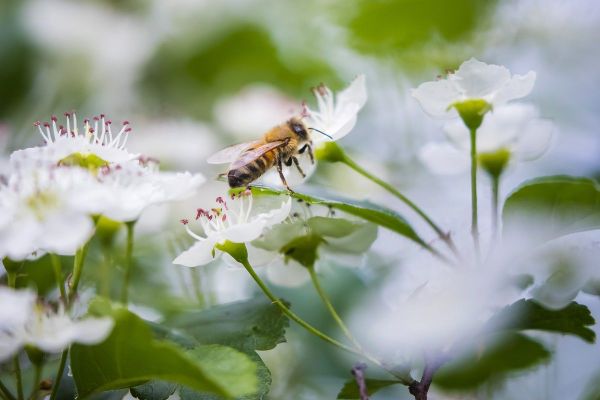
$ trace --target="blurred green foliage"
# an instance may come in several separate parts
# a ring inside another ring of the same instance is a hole
[[[19,24],[18,17],[18,9],[12,6],[12,2],[0,6],[0,111],[0,118],[6,118],[13,112],[18,111],[21,104],[28,94],[33,82],[34,64],[34,52],[32,47],[28,41],[22,27]]]
[[[465,0],[362,0],[344,22],[348,25],[350,36],[350,44],[359,51],[366,54],[393,59],[402,62],[403,67],[418,68],[430,63],[435,52],[442,52],[450,43],[468,40],[478,26],[486,20],[487,12],[495,7],[495,1]],[[438,62],[447,62],[451,64],[442,67],[451,67],[462,59],[460,55],[448,53],[445,61],[443,56]]]
[[[155,101],[160,101],[160,107],[199,117],[209,117],[212,110],[212,103],[221,96],[232,94],[250,83],[265,83],[273,85],[299,99],[308,95],[308,89],[322,81],[335,84],[339,82],[331,67],[316,58],[290,60],[283,57],[266,31],[257,25],[240,25],[204,44],[191,38],[178,43],[170,41],[163,44],[147,68],[143,82],[150,97]]]

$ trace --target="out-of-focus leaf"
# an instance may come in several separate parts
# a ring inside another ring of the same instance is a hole
[[[284,256],[286,260],[293,259],[302,265],[307,268],[313,268],[318,257],[318,249],[321,244],[326,242],[321,236],[314,234],[309,234],[295,238],[280,249],[280,251]]]
[[[296,192],[289,195],[295,198],[300,199],[311,204],[320,205],[341,211],[386,228],[395,232],[423,246],[428,246],[424,240],[418,236],[414,230],[402,216],[392,210],[378,206],[368,202],[358,202],[351,200],[328,200]],[[255,186],[251,188],[254,195],[280,195],[286,192],[265,187]]]
[[[301,99],[307,95],[309,88],[320,82],[337,83],[336,75],[328,65],[316,59],[296,59],[289,63],[283,59],[275,44],[264,30],[255,25],[236,25],[233,29],[222,33],[205,43],[188,39],[189,45],[182,44],[181,40],[165,43],[151,62],[145,76],[144,83],[148,91],[169,104],[188,114],[206,117],[212,111],[211,103],[221,96],[231,94],[249,84],[256,82],[270,84]]]
[[[488,336],[473,345],[473,349],[463,357],[452,361],[442,366],[435,376],[433,383],[445,389],[464,390],[477,387],[491,378],[502,378],[508,373],[529,368],[547,360],[550,356],[550,352],[541,344],[527,336],[516,333]]]
[[[360,394],[358,386],[354,379],[346,382],[341,390],[337,395],[337,399],[342,400],[360,400]],[[371,396],[378,391],[383,388],[398,384],[403,384],[399,381],[389,380],[367,379],[365,381],[367,388],[368,395]]]
[[[203,344],[214,343],[230,346],[244,351],[259,350],[268,350],[285,341],[285,331],[289,324],[289,320],[285,317],[277,306],[261,298],[215,306],[204,310],[184,312],[169,319],[165,322],[165,326],[179,330]]]
[[[596,371],[588,381],[584,388],[582,393],[578,399],[581,400],[600,400],[600,371]]]
[[[448,1],[444,0],[363,0],[356,3],[348,23],[350,38],[350,43],[361,52],[392,58],[401,61],[407,50],[414,51],[433,48],[434,55],[443,52],[450,42],[456,42],[467,38],[486,18],[487,11],[495,5],[495,1],[461,0]],[[418,57],[411,57],[410,60],[419,62]],[[420,57],[430,60],[432,57]],[[409,67],[416,67],[407,63]]]
[[[137,386],[130,389],[131,394],[135,397],[140,400],[165,400],[175,392],[177,385],[173,383],[161,381],[152,381],[143,385]]]
[[[258,387],[256,366],[248,356],[232,348],[218,345],[199,346],[190,351],[186,351],[172,343],[154,339],[150,328],[138,317],[125,309],[113,308],[109,315],[115,319],[115,326],[111,334],[103,343],[91,346],[73,345],[71,353],[71,367],[79,396],[83,398],[96,392],[133,386],[154,379],[158,379],[182,384],[198,390],[214,393],[227,397],[233,397],[254,393]],[[95,312],[107,309],[104,305],[95,307]]]
[[[16,108],[29,92],[29,88],[34,80],[33,77],[33,66],[34,60],[32,47],[28,41],[22,27],[19,22],[19,9],[15,6],[19,3],[10,4],[8,1],[5,5],[0,6],[0,61],[0,86],[2,89],[2,95],[0,101],[0,118],[4,119]]]
[[[240,397],[236,400],[263,400],[269,391],[271,383],[271,376],[270,372],[260,357],[255,351],[247,354],[257,364],[258,370],[259,390],[254,394]],[[222,397],[211,394],[198,392],[186,387],[180,388],[180,396],[181,400],[223,400]]]
[[[588,342],[593,343],[595,339],[595,332],[590,328],[595,322],[589,309],[584,305],[572,302],[566,307],[560,310],[550,310],[543,307],[533,300],[528,300],[522,299],[506,307],[495,315],[489,322],[490,326],[501,326],[501,329],[516,330],[540,330],[575,335]]]
[[[534,223],[540,226],[534,231],[540,241],[552,239],[567,234],[600,228],[600,188],[596,182],[591,179],[566,176],[554,176],[536,179],[526,182],[509,195],[504,205],[503,214],[504,231],[505,235],[514,233],[522,228],[524,223]]]
[[[307,219],[307,224],[313,233],[321,236],[338,238],[346,236],[352,233],[360,227],[360,224],[354,223],[348,220],[341,218],[322,217],[318,216]]]

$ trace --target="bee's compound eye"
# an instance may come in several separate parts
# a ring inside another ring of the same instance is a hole
[[[295,123],[293,125],[292,123],[292,128],[296,134],[300,135],[304,135],[305,132],[303,126],[299,124]]]

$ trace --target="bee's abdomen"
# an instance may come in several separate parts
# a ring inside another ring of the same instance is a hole
[[[246,186],[264,174],[273,164],[274,157],[269,152],[240,168],[229,170],[228,175],[228,180],[229,186],[233,188]]]

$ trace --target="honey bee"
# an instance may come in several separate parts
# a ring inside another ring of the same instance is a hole
[[[228,147],[220,151],[208,158],[207,162],[213,164],[231,163],[226,174],[230,188],[245,187],[262,176],[271,168],[275,167],[284,186],[292,193],[283,173],[283,165],[290,167],[294,165],[302,177],[306,176],[299,163],[297,156],[307,152],[314,165],[314,157],[309,129],[317,131],[330,138],[330,136],[316,129],[307,127],[300,117],[293,117],[287,121],[274,127],[263,135],[261,139]]]

